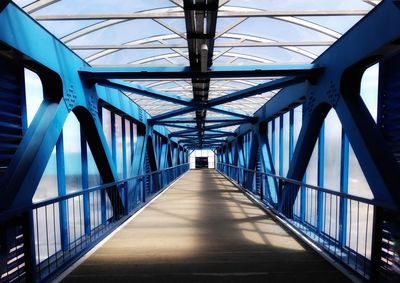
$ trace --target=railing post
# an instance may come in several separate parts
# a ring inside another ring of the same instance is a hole
[[[259,174],[260,184],[259,182],[260,188],[259,187],[260,191],[260,200],[263,201],[264,199],[265,182],[265,179],[264,179],[262,174],[261,173],[257,173]]]
[[[280,179],[278,179],[278,183],[277,198],[278,207],[281,207],[280,212],[283,213],[283,208],[286,206],[282,203],[283,199],[283,185],[284,185],[282,180]]]
[[[382,240],[383,221],[384,217],[384,209],[378,206],[375,206],[373,218],[374,219],[373,224],[372,235],[371,258],[371,265],[370,282],[378,282],[380,277],[381,262]]]
[[[124,192],[123,195],[124,193],[124,211],[125,215],[128,215],[129,213],[129,184],[128,186],[129,182],[130,181],[126,181],[124,184],[123,188]]]
[[[141,178],[142,183],[141,190],[142,198],[142,202],[145,203],[146,201],[146,178],[144,177]],[[149,183],[150,181],[150,187],[151,185],[151,176],[150,174]]]
[[[35,235],[34,230],[35,232],[33,217],[33,211],[26,211],[22,216],[22,220],[24,248],[25,269],[26,271],[26,282],[36,282],[36,264],[35,243]]]
[[[101,190],[100,192],[101,206],[101,214],[102,224],[106,224],[107,220],[107,216],[106,199],[106,192],[105,190]]]

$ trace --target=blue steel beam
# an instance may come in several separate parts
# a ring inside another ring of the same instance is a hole
[[[230,66],[217,66],[211,67],[207,72],[196,71],[192,71],[190,67],[147,67],[149,66],[141,67],[84,67],[79,70],[80,75],[87,80],[123,79],[178,79],[199,78],[203,79],[216,78],[234,78],[257,77],[270,77],[293,76],[313,76],[321,71],[315,64],[271,64],[269,65]]]
[[[221,106],[215,106],[211,107],[205,107],[205,109],[209,110],[209,111],[227,115],[249,120],[253,122],[255,121],[255,118],[251,116],[250,116],[244,112],[236,110],[235,110]]]
[[[183,139],[179,141],[182,143],[197,143],[195,142],[199,143],[214,142],[225,143],[225,140],[216,138],[214,139],[210,138],[212,139]]]
[[[213,125],[206,126],[202,129],[196,128],[193,129],[180,131],[172,133],[168,136],[179,136],[180,134],[184,134],[193,132],[194,131],[198,131],[200,130],[205,131],[209,130],[222,128],[225,127],[232,126],[236,125],[236,123],[226,122],[225,123],[221,123]]]
[[[194,107],[192,106],[188,106],[180,109],[175,110],[155,116],[152,118],[152,122],[153,122],[178,116],[199,110],[210,110],[210,111],[219,113],[232,116],[241,118],[242,119],[248,119],[253,121],[254,117],[249,116],[244,113],[240,111],[224,108],[226,107],[216,106],[208,108],[205,106]]]
[[[205,139],[216,139],[220,141],[221,141],[227,137],[224,135],[205,134],[200,138]],[[183,137],[179,140],[181,143],[182,139],[182,138],[189,139],[199,139],[198,135],[197,137],[186,136],[184,137]]]
[[[131,92],[152,98],[166,101],[183,105],[196,108],[191,111],[198,109],[192,101],[192,100],[172,94],[162,92],[149,88],[134,84],[121,81],[113,80],[103,80],[96,82],[100,85],[117,89],[123,91]],[[222,107],[212,107],[207,105],[203,108],[208,110],[216,112],[226,114],[239,117],[243,119],[251,119],[251,117],[237,111],[229,110]],[[175,116],[181,115],[182,113],[179,111],[172,113]],[[157,121],[158,115],[149,121]],[[182,114],[189,113],[190,111],[186,112],[187,107]],[[167,115],[168,113],[159,115]],[[160,122],[155,124],[161,124]]]
[[[224,141],[226,137],[221,135],[205,135],[200,139],[207,140],[213,140]],[[184,140],[197,140],[199,139],[198,135],[197,137],[184,136],[186,137],[180,137],[182,138],[178,141],[182,142]]]
[[[226,142],[222,140],[221,141],[215,140],[182,140],[181,143],[184,144],[198,144],[203,143],[201,144],[212,143],[216,143],[223,144]]]
[[[195,108],[191,106],[186,106],[188,107],[185,107],[175,110],[154,116],[152,119],[152,121],[156,121],[166,119],[173,117],[183,115],[192,112],[196,110]]]
[[[209,130],[205,131],[203,136],[206,137],[223,137],[234,136],[237,134],[230,132],[226,132],[219,134],[213,134],[215,133],[211,131],[213,130]],[[197,133],[193,132],[195,133],[180,134],[179,137],[198,137],[198,133]],[[211,134],[209,133],[207,132],[211,132]]]
[[[202,147],[213,146],[217,147],[222,145],[222,143],[184,143],[184,146],[187,147]]]
[[[259,147],[259,141],[256,133],[254,132],[250,134],[252,135],[251,143],[249,145],[250,148],[249,153],[250,156],[247,156],[246,169],[252,170],[256,170],[257,160],[258,151]],[[252,174],[246,174],[245,179],[244,185],[248,190],[252,191],[253,187],[254,177]]]
[[[273,166],[273,161],[267,136],[267,128],[265,124],[259,128],[259,132],[258,137],[260,153],[260,161],[264,172],[276,175]],[[278,185],[276,179],[272,178],[267,178],[265,182],[265,186],[262,193],[264,195],[265,194],[269,200],[272,200],[272,195],[278,195],[277,191]]]
[[[248,119],[238,119],[226,117],[214,117],[210,118],[203,119],[202,122],[209,123],[232,122],[235,122],[239,124],[243,123],[247,123],[252,120]],[[195,123],[200,122],[194,118],[173,118],[175,119],[162,120],[158,121],[154,121],[154,124],[164,125],[168,124],[187,123]],[[152,119],[147,120],[151,123],[152,123]]]
[[[143,86],[118,80],[103,80],[95,82],[102,86],[114,88],[122,91],[131,92],[140,95],[169,102],[183,105],[188,106],[193,106],[192,100],[176,95],[158,91],[154,89],[145,87]]]
[[[177,124],[179,125],[173,124],[165,124],[163,125],[172,127],[176,128],[189,129],[195,129],[195,127],[194,126],[189,124],[187,125],[183,125]]]
[[[237,136],[237,133],[236,132],[232,132],[226,131],[216,129],[212,129],[207,131],[214,133],[218,133],[222,134],[226,136]]]
[[[55,97],[63,96],[61,80],[57,79],[60,75],[65,77],[64,83],[72,87],[77,97],[73,106],[85,105],[87,96],[83,95],[83,89],[76,71],[77,67],[85,63],[71,51],[64,46],[37,23],[24,13],[14,4],[10,4],[0,13],[0,41],[24,54],[30,58],[29,62],[42,78],[47,78],[43,81],[45,97],[52,97],[53,101],[45,100],[42,104],[12,159],[6,174],[2,179],[2,186],[7,189],[2,189],[1,208],[18,207],[31,204],[32,197],[39,182],[52,150],[61,132],[62,127],[68,114],[71,110],[71,102],[67,104],[67,99],[56,104]],[[102,157],[94,154],[95,161],[99,163],[101,158],[107,160],[101,172],[104,181],[111,182],[115,180],[116,175],[113,169],[111,160],[108,155],[103,153]],[[101,142],[97,141],[96,147],[105,146]],[[59,58],[69,58],[63,61]],[[14,32],[16,30],[25,32]]]
[[[375,62],[391,56],[400,50],[400,46],[393,43],[400,41],[400,33],[396,24],[400,19],[400,8],[397,1],[383,1],[318,58],[315,63],[325,67],[325,71],[315,84],[307,89],[307,108],[306,117],[295,150],[288,175],[289,178],[300,180],[303,178],[306,167],[312,151],[310,144],[315,144],[318,132],[322,125],[321,118],[329,111],[330,107],[334,107],[352,146],[376,201],[392,207],[400,207],[400,193],[397,188],[400,181],[400,174],[398,166],[381,131],[373,120],[368,110],[360,97],[360,81],[365,69]],[[288,195],[284,194],[284,203],[290,207],[295,201]],[[370,37],[364,35],[369,34],[374,30],[379,31]],[[310,117],[315,117],[313,122]]]
[[[234,101],[252,96],[264,93],[270,91],[286,87],[291,85],[300,83],[306,80],[308,78],[301,76],[303,77],[286,77],[278,79],[268,82],[264,83],[242,90],[223,96],[208,101],[207,106],[210,107],[231,102]]]
[[[112,182],[118,179],[114,163],[111,157],[98,115],[98,101],[102,100],[129,117],[146,125],[149,116],[126,96],[116,95],[114,90],[98,86],[90,89],[80,78],[78,69],[88,65],[56,38],[14,4],[10,3],[0,13],[0,41],[7,46],[16,50],[22,54],[21,58],[30,58],[22,63],[36,71],[41,78],[44,86],[45,99],[42,106],[49,103],[45,108],[39,110],[22,140],[2,180],[2,186],[9,189],[2,190],[1,208],[20,207],[31,204],[32,198],[54,146],[61,131],[67,115],[73,111],[78,116],[78,109],[84,109],[87,113],[83,119],[88,119],[91,123],[84,122],[78,117],[81,125],[84,129],[96,163],[104,182]],[[132,168],[135,174],[142,169],[144,158]],[[157,126],[165,136],[167,132],[163,127]],[[135,157],[141,155],[136,149]]]

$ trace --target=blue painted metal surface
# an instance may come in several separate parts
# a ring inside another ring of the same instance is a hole
[[[241,145],[243,137],[250,131],[259,135],[261,154],[266,174],[275,166],[274,161],[279,153],[279,168],[274,168],[282,175],[282,114],[290,112],[289,146],[288,150],[290,157],[288,177],[299,181],[303,180],[316,142],[319,137],[318,156],[318,185],[323,187],[326,173],[324,155],[328,148],[324,148],[324,134],[323,122],[330,109],[335,109],[343,128],[342,140],[340,188],[342,193],[348,194],[349,170],[349,145],[350,142],[374,197],[374,201],[388,209],[398,209],[400,202],[399,191],[395,188],[399,181],[399,166],[393,139],[398,137],[396,129],[390,134],[386,134],[379,121],[382,117],[393,117],[386,120],[394,126],[396,119],[391,113],[396,107],[396,101],[383,101],[389,94],[398,97],[397,84],[397,59],[394,55],[400,48],[395,44],[400,38],[400,33],[395,23],[400,20],[400,11],[397,1],[384,1],[364,18],[316,60],[313,64],[324,67],[324,72],[313,81],[287,87],[282,90],[254,114],[258,119],[255,125],[242,124],[236,132],[238,137],[228,137],[228,143]],[[316,192],[316,198],[303,186],[292,186],[283,181],[277,181],[282,191],[277,203],[270,203],[287,217],[294,220],[299,219],[307,223],[309,229],[317,233],[326,233],[327,226],[331,225],[326,219],[330,204],[323,192]],[[384,98],[379,98],[382,106],[378,106],[378,124],[375,123],[360,96],[360,82],[364,70],[377,61],[381,64],[380,83],[380,93],[385,93]],[[348,248],[351,240],[349,234],[354,233],[354,229],[349,222],[354,209],[348,200],[342,199],[338,204],[338,240],[343,248]],[[293,108],[301,104],[303,105],[302,129],[295,145],[293,138]],[[240,176],[246,173],[242,171],[247,169],[245,163],[241,160],[239,149],[239,159],[230,164],[242,168],[241,172],[225,168],[224,172],[233,179],[239,182],[244,188],[249,189]],[[378,240],[374,239],[373,250],[385,257],[389,256],[380,250],[382,239],[377,231]],[[265,139],[267,122],[272,128],[270,140],[271,144]],[[218,148],[217,155],[224,156],[230,146]],[[375,254],[373,264],[382,264],[380,256]],[[279,128],[279,151],[276,142],[276,128]],[[373,219],[379,228],[381,219],[378,217]],[[381,109],[387,109],[385,116],[379,116]],[[373,30],[380,31],[371,36],[365,36]],[[316,217],[314,225],[310,218],[314,212]],[[296,217],[297,204],[302,212]],[[276,124],[276,117],[280,117],[280,125]],[[271,151],[271,159],[267,155],[269,147]],[[376,272],[370,275],[376,280]],[[224,158],[216,158],[222,163]],[[267,194],[265,200],[271,202]],[[312,203],[314,208],[307,207]],[[265,182],[265,187],[270,183]],[[384,68],[385,62],[388,67]]]
[[[367,265],[379,264],[383,236],[374,230],[371,260],[351,246],[350,235],[351,200],[378,207],[383,210],[398,209],[400,205],[400,178],[398,146],[398,73],[400,32],[397,24],[400,20],[400,8],[397,1],[386,0],[381,3],[311,64],[301,65],[229,66],[207,66],[207,70],[185,67],[172,68],[165,67],[92,68],[16,6],[5,1],[0,3],[0,38],[2,50],[7,55],[0,58],[0,86],[10,85],[7,76],[12,76],[14,92],[10,90],[3,96],[9,100],[0,105],[1,119],[1,188],[0,211],[29,206],[54,148],[56,148],[58,194],[62,251],[67,250],[71,242],[69,238],[68,207],[66,192],[64,123],[69,115],[75,115],[80,122],[81,140],[82,189],[89,188],[87,142],[103,182],[108,183],[107,188],[101,188],[99,212],[102,226],[108,224],[107,207],[111,202],[113,216],[116,222],[136,208],[134,200],[144,200],[182,173],[189,154],[188,148],[215,148],[224,173],[254,194],[254,173],[260,151],[260,161],[265,174],[260,197],[290,221],[301,223],[301,229],[306,229],[347,254],[348,264],[355,262],[356,272],[358,257]],[[192,78],[208,85],[211,78],[261,77],[289,76],[210,100],[196,101],[121,81],[109,80],[115,78]],[[324,188],[325,176],[324,119],[332,107],[336,112],[343,127],[340,166],[340,192],[329,192]],[[43,79],[44,99],[29,128],[26,122],[26,109],[20,104],[21,111],[11,112],[17,106],[10,102],[17,95],[24,101],[21,78],[24,67],[32,69]],[[374,121],[360,96],[360,81],[364,70],[374,63],[381,63],[378,123]],[[349,179],[349,147],[350,143],[374,196],[373,202],[348,195]],[[182,105],[181,109],[152,117],[119,91],[121,90]],[[220,105],[278,88],[284,88],[252,116]],[[339,229],[336,236],[326,230],[327,194],[341,198],[337,204]],[[302,183],[317,139],[318,143],[318,188]],[[94,189],[76,193],[82,196],[84,230],[86,235],[92,233],[93,218],[90,209],[90,194]],[[209,118],[199,115],[194,119],[174,117],[196,111],[211,111],[227,115],[231,118]],[[296,144],[294,138],[294,108],[303,104],[302,126]],[[289,113],[288,149],[284,147],[283,113]],[[385,212],[379,211],[374,217],[374,227],[383,227],[383,222],[390,223]],[[110,110],[110,137],[106,133],[102,118],[102,108]],[[121,181],[118,142],[122,144],[122,176],[133,180]],[[136,146],[127,148],[127,140],[133,141],[133,125],[137,126]],[[34,250],[28,240],[25,252],[35,259]],[[185,129],[171,134],[164,126],[169,125]],[[241,125],[235,133],[224,131],[223,127]],[[284,177],[284,158],[289,160],[289,172]],[[117,117],[123,121],[121,133],[115,123]],[[32,215],[24,215],[22,223],[32,222]],[[315,206],[310,212],[309,206],[314,200],[309,188],[315,193]],[[204,125],[201,129],[193,127],[193,122]],[[315,207],[316,223],[310,217]],[[270,138],[266,128],[268,123],[272,129]],[[167,172],[154,177],[151,172]],[[133,160],[126,154],[133,151]],[[26,267],[35,265],[26,260]],[[5,243],[10,243],[6,232]],[[377,276],[371,271],[370,278]]]
[[[80,69],[79,72],[84,79],[89,80],[118,79],[136,79],[140,78],[155,79],[168,78],[172,79],[195,78],[210,78],[261,77],[303,75],[308,76],[312,76],[319,73],[321,71],[319,67],[313,64],[302,64],[280,65],[269,65],[239,66],[216,66],[212,67],[206,72],[194,71],[188,67],[153,67],[149,66],[143,67],[85,67]]]
[[[274,90],[286,87],[295,84],[297,84],[306,80],[306,77],[301,77],[287,77],[260,84],[246,89],[242,90],[220,97],[209,100],[207,104],[209,106],[213,106],[222,104],[226,103],[245,98],[259,94],[265,93]]]
[[[211,117],[213,118],[208,118],[204,119],[205,124],[206,123],[213,123],[230,122],[234,122],[238,124],[246,123],[252,120],[250,119],[240,119],[224,117]],[[193,118],[173,118],[166,120],[154,121],[154,124],[164,125],[169,124],[191,123],[197,123],[197,120]],[[152,121],[150,118],[149,120],[150,124]]]
[[[133,84],[134,83],[128,83],[123,81],[111,80],[104,80],[102,81],[98,81],[97,84],[108,87],[118,89],[118,90],[130,92],[147,97],[158,99],[170,102],[187,106],[193,105],[191,100],[180,96],[167,93],[160,92],[156,90],[142,86]]]
[[[2,166],[0,211],[29,206],[54,147],[56,148],[58,195],[62,196],[66,194],[67,177],[65,173],[64,154],[65,143],[62,131],[68,115],[75,115],[80,122],[81,140],[67,142],[77,142],[82,151],[80,161],[82,168],[81,187],[85,189],[82,193],[82,219],[84,234],[92,234],[93,217],[89,202],[94,200],[86,190],[88,186],[88,153],[86,147],[87,142],[103,182],[113,184],[99,193],[99,214],[102,226],[110,223],[107,215],[111,212],[117,220],[133,210],[135,206],[127,197],[134,197],[137,193],[134,188],[144,186],[141,179],[134,179],[117,189],[115,182],[121,179],[118,172],[122,171],[122,177],[142,175],[145,170],[144,166],[146,153],[150,156],[153,172],[162,171],[169,167],[167,160],[168,150],[167,143],[175,144],[174,157],[176,166],[183,165],[187,157],[187,150],[177,145],[177,140],[173,138],[167,139],[169,132],[161,125],[150,126],[147,121],[150,116],[129,99],[117,90],[96,85],[90,85],[81,80],[78,71],[81,67],[88,65],[21,10],[13,4],[9,4],[0,14],[0,41],[4,50],[14,50],[0,66],[1,73],[19,83],[19,88],[24,88],[19,78],[25,67],[34,71],[43,79],[44,99],[29,127],[25,124],[26,114],[25,104],[21,106],[20,116],[13,114],[23,127],[22,134],[11,136],[11,132],[6,137],[2,127],[1,138],[18,141],[14,152],[9,151],[6,166]],[[63,200],[58,205],[60,245],[62,251],[68,251],[72,242],[70,236],[71,204]],[[129,134],[132,142],[132,132],[126,133],[125,122],[118,129],[115,124],[117,114],[121,122],[129,121],[130,129],[133,122],[137,127],[137,137],[132,163],[128,172],[126,155],[127,151],[126,140]],[[35,227],[30,228],[32,238],[28,238],[30,233],[23,234],[27,237],[26,247],[20,252],[28,258],[21,257],[27,267],[40,268],[35,261],[34,235]],[[183,167],[176,167],[159,177],[151,177],[154,192],[184,172]],[[103,106],[111,111],[111,146],[108,145],[101,120],[101,113]],[[154,132],[163,137],[163,143],[159,145],[157,161],[150,148],[149,143]],[[118,141],[122,141],[123,166],[117,164],[119,151]],[[0,243],[2,247],[14,244],[12,238],[7,238]],[[48,273],[38,273],[39,278],[45,278]],[[0,80],[1,88],[9,82]],[[34,280],[36,275],[27,273],[28,277]],[[15,66],[15,74],[7,66]],[[7,230],[12,230],[15,226],[7,226]],[[141,191],[142,199],[147,199]],[[4,268],[10,268],[2,265],[1,274]],[[25,97],[21,93],[23,103]],[[141,88],[142,92],[149,91]]]

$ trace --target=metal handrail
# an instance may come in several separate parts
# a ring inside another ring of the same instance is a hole
[[[87,188],[83,188],[82,190],[70,193],[65,195],[59,196],[35,203],[32,203],[31,205],[19,208],[11,209],[0,213],[0,220],[4,220],[11,216],[42,207],[48,205],[59,202],[82,195],[96,191],[100,191],[108,188],[123,184],[133,180],[138,179],[139,180],[148,176],[152,176],[152,175],[170,170],[187,165],[189,165],[189,163],[182,164],[170,167],[155,171],[145,174],[135,176],[113,182],[103,184]]]
[[[0,257],[1,263],[0,270],[1,282],[14,282],[16,278],[29,282],[34,281],[48,280],[62,269],[66,268],[86,251],[92,247],[135,213],[189,169],[189,162],[174,166],[116,181],[87,188],[64,195],[48,199],[22,207],[10,209],[0,213],[0,226],[6,232],[1,231],[0,244]]]
[[[392,229],[388,224],[398,212],[398,208],[393,208],[374,199],[369,199],[336,191],[280,176],[267,172],[262,172],[216,161],[218,171],[237,185],[262,206],[266,206],[279,219],[285,219],[282,223],[303,236],[333,258],[337,262],[344,265],[363,281],[367,279],[374,281],[381,276],[381,272],[391,277],[392,265],[396,262]],[[262,178],[260,183],[246,182],[253,177]]]
[[[348,199],[362,202],[370,204],[384,207],[385,205],[381,203],[380,203],[374,199],[369,199],[336,191],[331,189],[313,185],[304,183],[300,181],[293,179],[291,179],[277,175],[271,173],[248,169],[224,163],[217,162],[217,164],[224,166],[226,166],[245,171],[262,175],[264,175],[278,179],[284,181],[284,182],[289,183],[303,187],[305,187],[313,189],[318,191],[323,192],[342,197]],[[284,185],[282,189],[285,189]]]

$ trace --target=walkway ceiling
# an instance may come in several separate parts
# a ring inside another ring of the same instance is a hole
[[[153,116],[152,122],[167,126],[173,136],[179,137],[189,147],[214,147],[234,132],[239,125],[252,122],[252,115],[283,87],[306,80],[317,72],[311,63],[344,33],[381,1],[363,0],[190,0],[153,0],[149,1],[99,0],[15,0],[17,4],[90,64],[97,72],[85,69],[82,75],[99,83],[121,89],[135,102]]]

